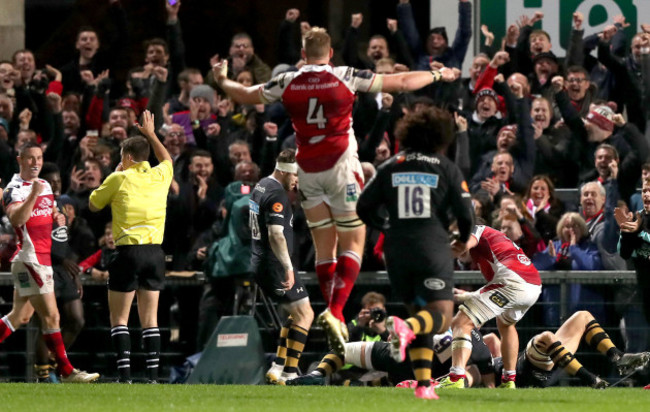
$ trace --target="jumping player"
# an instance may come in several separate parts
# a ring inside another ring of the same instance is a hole
[[[281,152],[277,157],[275,169],[271,175],[261,180],[255,187],[249,201],[249,223],[252,239],[252,265],[257,282],[267,295],[279,301],[290,316],[283,326],[280,335],[280,344],[277,350],[276,358],[266,375],[267,382],[273,384],[283,384],[287,380],[297,377],[299,359],[304,347],[314,316],[306,289],[299,278],[295,277],[291,257],[293,249],[293,212],[287,193],[295,189],[298,181],[295,153],[291,148]]]
[[[29,321],[35,311],[40,318],[43,338],[50,352],[56,357],[57,371],[64,383],[86,383],[96,381],[100,375],[96,373],[90,373],[73,368],[67,356],[59,324],[60,315],[56,303],[54,288],[53,271],[51,263],[52,229],[54,218],[61,225],[65,225],[65,217],[57,212],[52,190],[48,182],[38,178],[43,162],[43,153],[41,147],[33,143],[27,143],[20,150],[17,159],[19,166],[19,173],[15,174],[3,193],[3,204],[9,219],[17,235],[17,250],[11,260],[11,270],[14,283],[14,291],[12,311],[0,320],[0,343],[19,327]]]
[[[452,242],[452,249],[455,255],[461,259],[469,257],[477,263],[483,275],[488,282],[485,286],[474,292],[464,294],[462,304],[452,322],[453,339],[452,346],[452,365],[449,376],[441,382],[441,387],[465,388],[465,367],[471,351],[472,343],[469,334],[473,328],[479,328],[486,322],[496,317],[497,325],[502,340],[500,345],[504,364],[500,388],[515,388],[516,368],[519,340],[515,325],[537,300],[541,291],[541,278],[529,259],[518,246],[499,231],[483,225],[476,225],[468,244],[462,244],[457,241]]]
[[[349,67],[332,67],[329,62],[333,54],[330,37],[324,29],[315,27],[305,34],[301,54],[306,63],[299,71],[280,74],[265,84],[247,87],[227,79],[227,61],[219,62],[213,66],[213,72],[219,86],[238,103],[247,104],[269,103],[281,100],[290,115],[296,135],[301,200],[312,235],[316,254],[316,269],[321,291],[328,307],[318,318],[318,322],[327,332],[330,345],[340,352],[348,337],[342,312],[359,272],[364,248],[365,228],[356,213],[356,203],[363,186],[363,173],[357,155],[357,142],[352,129],[352,110],[356,92],[391,92],[416,90],[437,81],[451,82],[457,78],[457,72],[446,67],[440,70],[412,72],[387,75],[376,75],[369,71],[362,71]]]
[[[430,383],[433,354],[432,335],[448,330],[453,313],[453,259],[449,244],[449,212],[457,219],[461,243],[468,240],[473,223],[473,215],[469,194],[461,172],[455,164],[442,154],[453,138],[453,120],[449,113],[439,108],[427,107],[415,113],[408,113],[398,125],[396,133],[403,151],[382,164],[361,195],[357,207],[358,214],[365,224],[385,231],[384,255],[392,289],[401,297],[413,316],[404,321],[394,316],[387,319],[387,327],[391,333],[392,351],[395,361],[405,361],[407,346],[418,385],[415,389],[415,396],[427,399],[438,399]],[[385,206],[388,213],[388,228],[380,212],[381,206]]]
[[[561,370],[572,376],[576,376],[585,384],[597,389],[603,389],[609,384],[588,370],[574,357],[582,340],[591,347],[607,357],[610,362],[616,367],[621,375],[627,375],[636,369],[644,367],[650,360],[650,352],[627,354],[618,349],[607,334],[589,311],[580,311],[575,313],[555,332],[545,331],[533,337],[528,343],[525,350],[519,353],[517,364],[517,374],[516,383],[517,387],[547,387],[556,384]],[[488,334],[484,338],[495,358],[495,370],[497,374],[503,366],[499,349],[499,339],[493,334]]]

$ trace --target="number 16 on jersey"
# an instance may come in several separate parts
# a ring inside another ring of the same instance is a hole
[[[399,219],[427,218],[431,218],[431,190],[437,188],[438,180],[438,176],[433,174],[421,173],[394,173],[392,176],[392,186],[397,187],[398,215]]]

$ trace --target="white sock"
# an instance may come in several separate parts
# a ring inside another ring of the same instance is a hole
[[[467,373],[466,372],[464,368],[457,367],[453,367],[453,365],[450,369],[450,373],[455,375],[458,376],[463,376]]]
[[[1,319],[12,332],[12,333],[15,332],[15,329],[8,318],[8,316],[5,316],[1,318]]]

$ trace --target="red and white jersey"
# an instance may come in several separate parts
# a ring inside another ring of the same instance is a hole
[[[470,250],[471,257],[478,264],[483,275],[488,282],[497,281],[512,281],[520,283],[522,279],[528,283],[536,285],[541,285],[541,281],[539,273],[530,260],[519,247],[501,232],[489,227],[482,225],[475,225],[472,235],[477,239],[478,244]]]
[[[17,249],[11,261],[16,262],[36,263],[47,266],[51,266],[51,237],[53,222],[53,208],[55,204],[54,196],[51,187],[47,181],[39,179],[45,187],[37,199],[32,210],[31,215],[26,224],[19,227],[14,227],[17,237]],[[23,180],[19,174],[15,174],[3,192],[3,203],[6,211],[10,204],[25,202],[32,189],[32,182]]]
[[[296,136],[297,150],[297,162],[305,172],[314,173],[330,169],[349,147],[356,154],[357,144],[352,127],[352,111],[356,92],[377,92],[381,91],[383,77],[366,70],[361,71],[351,67],[332,67],[328,65],[305,65],[299,71],[283,73],[275,77],[260,88],[261,100],[268,104],[280,99],[291,117]]]

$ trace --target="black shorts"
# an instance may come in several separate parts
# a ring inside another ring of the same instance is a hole
[[[131,245],[117,246],[114,258],[107,266],[109,274],[108,286],[109,290],[121,292],[129,292],[140,289],[156,291],[161,291],[164,287],[165,269],[165,255],[160,245],[154,244],[148,245]]]
[[[282,282],[285,280],[285,273],[284,269],[279,262],[271,260],[258,263],[255,275],[256,282],[266,295],[276,301],[282,303],[291,303],[302,299],[308,297],[307,291],[301,279],[295,273],[295,282],[293,287],[288,291],[283,290]]]
[[[67,271],[62,266],[58,265],[53,268],[54,290],[57,301],[63,303],[67,303],[74,300],[80,299],[80,295],[76,285],[73,279]]]
[[[409,243],[393,242],[394,246],[385,248],[386,265],[392,289],[407,304],[412,304],[423,306],[430,302],[445,300],[453,300],[453,260],[448,244],[432,244],[424,251],[418,248],[409,247]]]
[[[371,361],[375,370],[380,371],[387,372],[389,376],[389,380],[394,384],[398,383],[405,380],[409,380],[414,378],[412,366],[409,357],[403,362],[397,362],[392,358],[390,350],[390,343],[382,341],[378,341],[373,344],[371,355]]]

